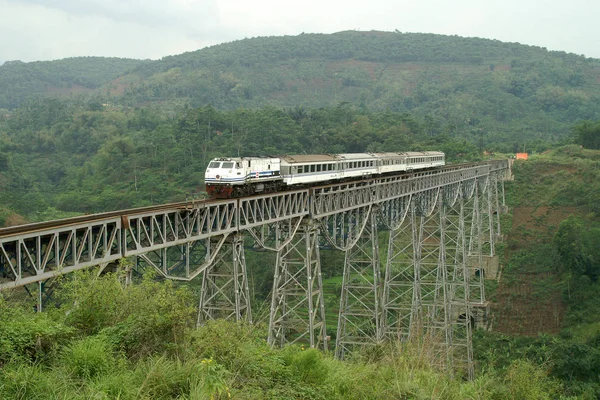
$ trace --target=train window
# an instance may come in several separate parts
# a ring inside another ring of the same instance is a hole
[[[251,165],[251,161],[249,159],[248,161],[248,167],[252,166]]]
[[[320,172],[321,170],[322,165],[321,167],[321,165],[317,165],[316,168],[316,172]]]
[[[225,162],[222,164],[222,168],[225,169],[229,169],[233,168],[234,163],[232,162]]]
[[[234,168],[239,169],[241,168],[241,163],[240,162],[236,162],[236,167]]]
[[[311,165],[310,168],[310,172],[315,172],[316,170],[316,165]]]
[[[303,166],[298,166],[297,169],[298,174],[304,173],[303,172]]]
[[[209,167],[210,168],[219,168],[221,163],[219,162],[210,162]]]

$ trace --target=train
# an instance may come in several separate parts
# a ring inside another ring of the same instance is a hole
[[[208,164],[205,174],[206,191],[211,198],[231,198],[305,187],[314,185],[353,180],[440,167],[445,165],[445,153],[437,151],[418,152],[355,153],[339,154],[289,155],[274,157],[225,157],[212,159]]]

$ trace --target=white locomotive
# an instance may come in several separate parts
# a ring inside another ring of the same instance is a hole
[[[275,192],[282,189],[309,186],[314,184],[365,178],[373,176],[439,167],[445,165],[445,157],[443,152],[430,151],[426,152],[374,153],[299,155],[275,157],[245,157],[213,159],[209,164],[205,173],[206,192],[213,198],[228,198],[259,193]]]

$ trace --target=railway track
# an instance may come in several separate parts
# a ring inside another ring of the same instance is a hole
[[[79,216],[55,220],[26,224],[4,228],[0,228],[0,238],[19,234],[30,233],[42,230],[61,227],[117,217],[130,216],[165,210],[183,209],[187,209],[215,202],[224,201],[220,199],[203,199],[143,207],[92,214],[88,214]],[[386,176],[389,177],[404,176],[408,178],[425,174],[438,173],[476,166],[489,164],[489,162],[478,162],[474,163],[451,164],[434,170],[413,172]],[[343,184],[348,184],[362,181],[367,182],[377,178],[372,178],[341,182]],[[311,189],[327,188],[331,186],[339,185],[340,183],[330,184],[316,186],[312,186]]]

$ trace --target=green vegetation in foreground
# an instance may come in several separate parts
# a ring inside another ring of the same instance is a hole
[[[467,382],[431,369],[427,343],[393,344],[371,349],[344,362],[334,360],[330,354],[296,345],[276,350],[267,345],[265,328],[216,320],[196,330],[195,323],[194,295],[185,287],[178,287],[172,282],[155,282],[149,273],[140,284],[124,287],[116,275],[98,277],[91,271],[64,278],[55,294],[60,307],[36,314],[28,303],[15,304],[0,297],[0,397],[4,399],[228,399],[383,399],[387,398],[468,399],[535,399],[558,398],[562,390],[559,382],[547,376],[545,370],[523,359],[512,362],[507,367],[480,371],[474,381]]]

